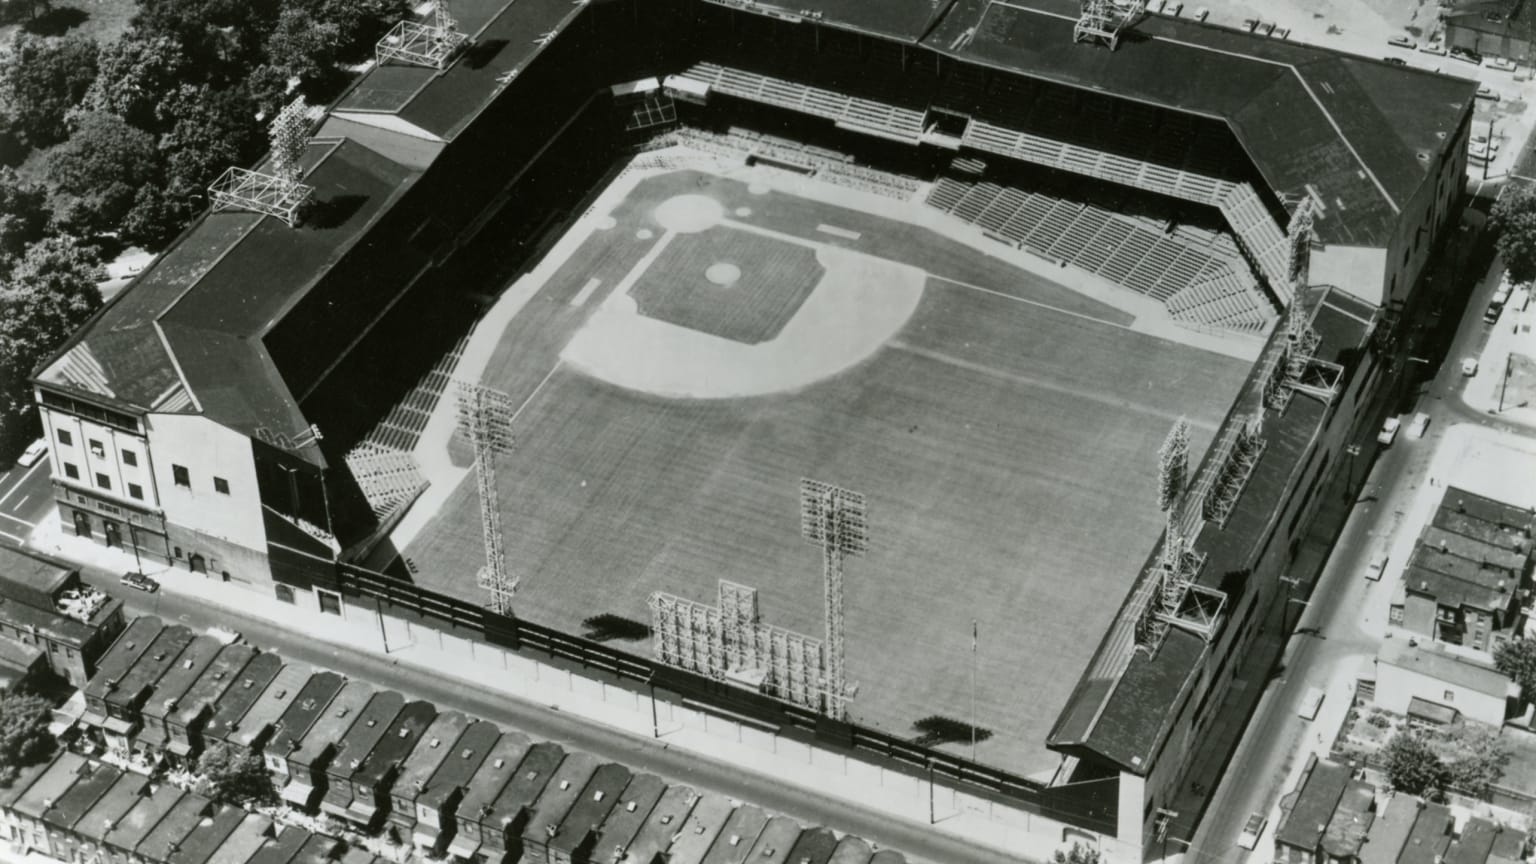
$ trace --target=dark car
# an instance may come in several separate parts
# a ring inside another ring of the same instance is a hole
[[[157,581],[137,571],[124,573],[120,580],[121,585],[150,593],[158,592],[160,586]]]
[[[1387,56],[1382,58],[1383,61],[1391,65],[1400,66],[1407,66],[1408,64],[1404,59],[1396,57]]]

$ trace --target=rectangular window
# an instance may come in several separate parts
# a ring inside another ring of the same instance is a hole
[[[57,430],[57,437],[60,444],[65,445],[72,445],[72,437],[69,431],[61,428]]]
[[[136,466],[137,464],[136,454],[132,451],[126,450],[122,450],[122,463],[128,466]]]
[[[1443,697],[1444,701],[1449,703],[1454,701],[1454,695],[1453,691],[1448,690],[1444,692]]]
[[[68,462],[62,463],[66,477],[78,480],[79,478],[79,472],[76,466]]]
[[[293,588],[287,585],[279,584],[275,586],[276,599],[284,603],[293,604],[295,601],[295,594]]]
[[[230,491],[228,483],[224,478],[214,477],[213,480],[214,487],[216,492],[227,495],[230,494]]]
[[[189,473],[187,468],[183,466],[172,464],[173,476],[173,480],[176,485],[190,488],[191,486]]]
[[[316,593],[322,613],[337,615],[341,615],[341,606],[340,595],[334,592],[318,589],[317,588]]]
[[[178,559],[182,558],[183,554],[182,548],[178,546],[174,547],[173,557]]]
[[[111,490],[110,478],[105,474],[99,472],[95,474],[95,481],[97,486],[104,489]]]
[[[89,448],[93,456],[100,458],[105,458],[105,450],[104,446],[101,442],[94,439],[89,439]]]
[[[143,500],[143,492],[140,485],[128,482],[127,487],[128,494],[133,498],[139,500]]]

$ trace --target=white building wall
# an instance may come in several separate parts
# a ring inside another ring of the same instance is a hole
[[[1378,662],[1374,701],[1383,710],[1405,715],[1414,697],[1456,709],[1468,718],[1501,727],[1506,713],[1506,695],[1491,695],[1423,674],[1415,670]]]
[[[159,508],[158,497],[148,448],[145,437],[39,406],[49,453],[51,475],[54,479],[92,492],[103,497],[120,500],[140,507]],[[70,478],[66,466],[72,467],[77,476]]]
[[[152,414],[147,419],[150,446],[160,455],[153,464],[154,479],[167,522],[265,555],[267,547],[256,476],[253,449],[249,439],[199,415]],[[187,482],[185,486],[176,482],[177,467],[185,469]],[[227,482],[228,493],[216,490],[215,477]]]

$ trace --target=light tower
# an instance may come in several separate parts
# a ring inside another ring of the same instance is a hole
[[[261,172],[235,167],[228,168],[209,188],[212,209],[216,212],[227,210],[246,210],[277,217],[292,227],[296,222],[299,209],[313,192],[313,188],[299,182],[302,172],[300,161],[308,140],[309,122],[305,100],[300,96],[282,109],[269,128],[271,148],[266,172]]]
[[[1134,22],[1145,8],[1144,0],[1133,0],[1129,2],[1117,2],[1113,0],[1080,0],[1080,15],[1074,27],[1073,43],[1086,41],[1104,43],[1113,51],[1117,46],[1120,32]]]
[[[469,437],[475,456],[476,479],[480,502],[486,561],[477,578],[479,586],[487,589],[490,595],[489,608],[501,615],[512,615],[514,597],[519,579],[507,572],[502,540],[495,474],[495,461],[497,456],[511,451],[513,440],[510,429],[515,407],[510,398],[503,393],[471,382],[458,381],[458,428]]]
[[[457,23],[448,8],[447,0],[430,0],[430,9],[425,22],[405,20],[399,22],[382,38],[376,43],[376,56],[379,66],[391,60],[411,65],[423,66],[443,70],[457,51],[469,42],[469,37],[458,30]]]
[[[823,663],[827,696],[826,714],[838,719],[846,717],[846,701],[843,584],[843,562],[847,556],[864,554],[869,549],[865,499],[863,494],[814,480],[801,479],[801,536],[807,541],[822,548],[823,558],[825,638]]]

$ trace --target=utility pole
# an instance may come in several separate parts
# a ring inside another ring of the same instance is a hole
[[[970,720],[971,744],[971,761],[976,762],[977,752],[977,677],[979,633],[977,621],[973,618],[972,662],[971,667],[971,716]]]
[[[1493,149],[1494,141],[1494,119],[1490,117],[1488,123],[1488,127],[1487,144],[1485,148],[1485,158],[1483,159],[1482,180],[1486,182],[1488,179],[1489,167],[1494,155]]]
[[[1512,371],[1512,352],[1506,354],[1506,362],[1501,380],[1498,409],[1498,413],[1502,413],[1504,409],[1507,383]]]

